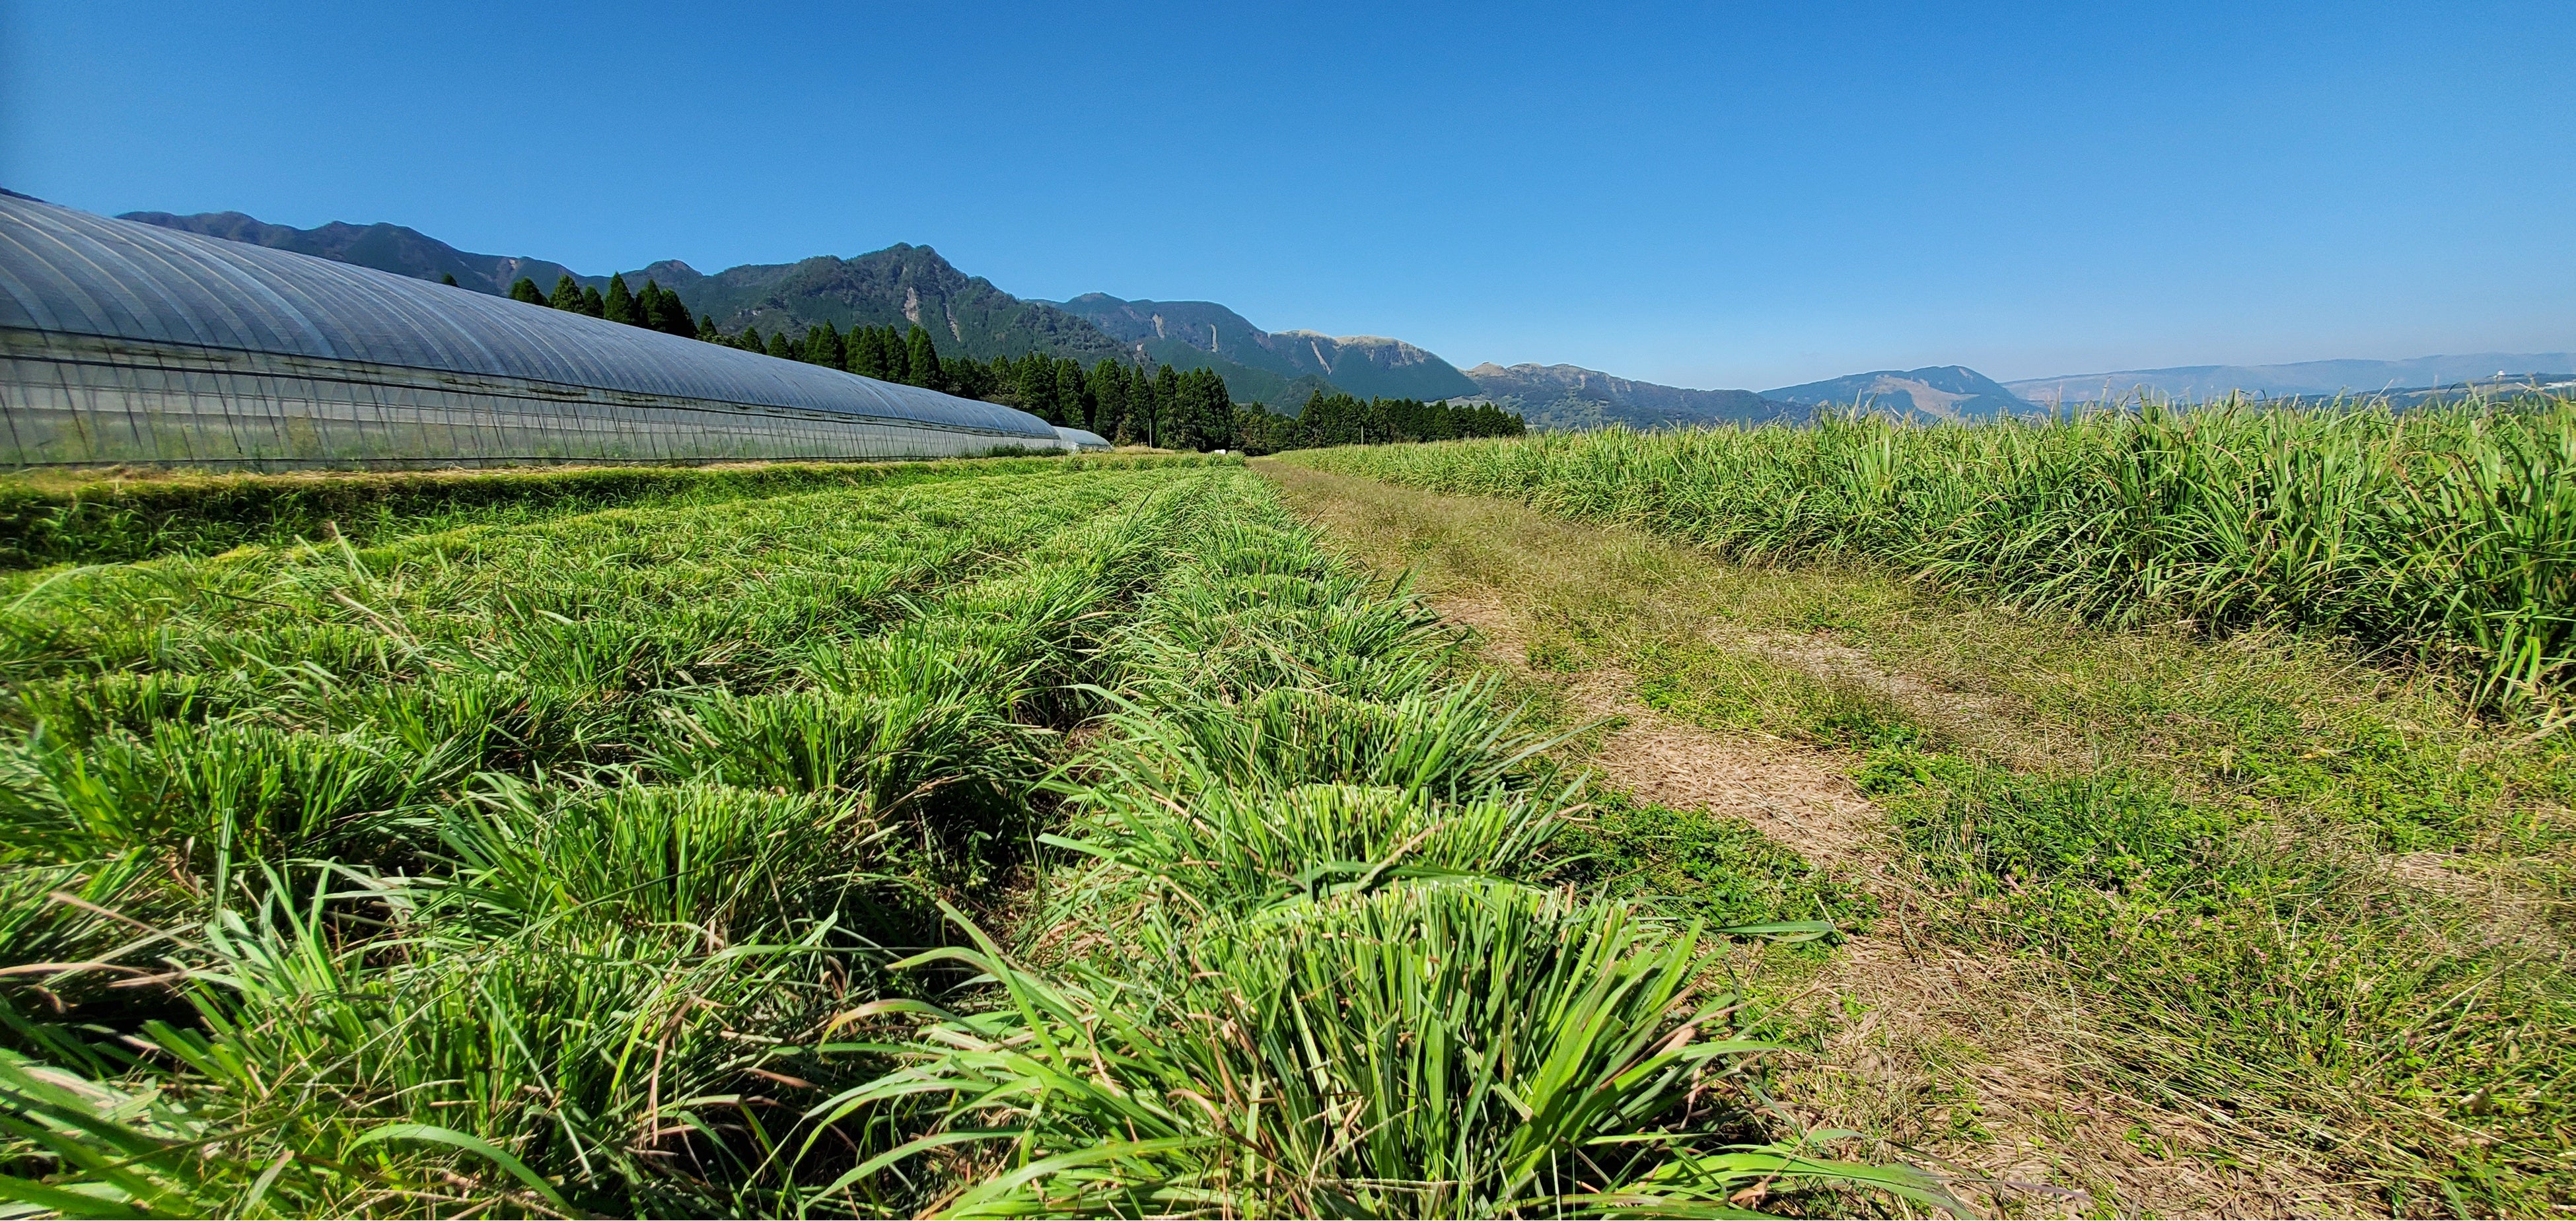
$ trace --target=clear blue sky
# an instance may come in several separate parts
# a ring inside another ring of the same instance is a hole
[[[0,185],[95,211],[236,209],[282,224],[394,220],[473,251],[549,257],[597,273],[677,256],[702,269],[924,242],[1015,294],[1217,299],[1266,327],[1402,336],[1458,362],[1569,362],[1678,385],[1759,388],[1858,370],[1957,362],[2005,378],[2163,365],[2576,348],[2576,4],[1745,5],[1256,5],[314,4],[0,1]]]

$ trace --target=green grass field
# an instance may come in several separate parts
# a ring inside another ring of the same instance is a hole
[[[2576,1206],[2567,816],[2576,773],[2565,730],[2576,408],[2525,414],[2334,418],[2237,413],[2024,427],[1617,434],[1302,453],[1289,459],[1035,458],[884,466],[27,483],[13,492],[0,622],[0,1199],[24,1215],[1725,1215],[2550,1214]]]
[[[496,524],[380,519],[371,534],[14,573],[1,585],[8,683],[0,1080],[1,1196],[64,1215],[1156,1213],[1481,1214],[1720,1206],[1747,1187],[1851,1191],[1909,1209],[1946,1199],[1932,1179],[1903,1168],[1840,1164],[1760,1116],[1737,1002],[1699,971],[1715,930],[1601,890],[1554,887],[1583,793],[1418,602],[1330,557],[1240,463],[1076,464],[945,464],[904,478],[747,488],[605,508],[564,497]]]

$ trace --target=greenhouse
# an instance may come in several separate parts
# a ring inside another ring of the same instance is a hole
[[[461,466],[556,462],[691,462],[768,459],[883,459],[970,455],[1005,447],[1085,447],[1023,411],[326,260],[95,215],[0,193],[0,466],[132,463],[247,469]]]

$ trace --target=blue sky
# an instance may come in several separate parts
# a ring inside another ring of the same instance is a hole
[[[1400,336],[1457,362],[1568,362],[1682,386],[1760,388],[1866,369],[1963,362],[2002,379],[2158,365],[2576,349],[2576,4],[1751,5],[952,5],[150,4],[0,0],[0,185],[95,211],[236,209],[282,224],[394,220],[474,251],[549,257],[598,273],[674,256],[703,269],[924,242],[1015,294],[1217,299],[1266,327]]]

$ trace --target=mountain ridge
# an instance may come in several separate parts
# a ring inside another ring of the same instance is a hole
[[[510,282],[525,275],[550,291],[557,277],[568,274],[587,286],[605,288],[608,276],[584,276],[549,260],[465,252],[412,228],[384,222],[363,225],[334,221],[308,230],[268,223],[238,211],[187,214],[141,211],[123,213],[117,218],[342,262],[424,279],[455,275],[460,286],[494,295],[506,295]]]
[[[1152,359],[1175,364],[1188,353],[1202,353],[1287,379],[1316,377],[1354,396],[1435,400],[1474,395],[1478,385],[1436,354],[1402,340],[1373,336],[1332,336],[1302,328],[1267,332],[1228,307],[1215,302],[1132,300],[1096,292],[1048,304],[1083,318],[1102,331],[1136,347]]]
[[[965,275],[930,247],[899,244],[848,258],[824,255],[781,264],[747,264],[704,275],[683,260],[661,260],[622,274],[637,289],[648,279],[678,293],[690,309],[732,332],[747,326],[798,332],[815,325],[923,326],[941,337],[942,350],[983,359],[1035,351],[1089,362],[1126,355],[1126,347],[1074,315],[1008,294],[982,277]],[[453,274],[461,287],[500,296],[523,275],[548,292],[561,275],[589,287],[605,288],[611,275],[585,275],[553,261],[465,252],[408,226],[335,222],[309,229],[270,224],[239,212],[200,213],[128,212],[123,219],[320,257],[424,279]]]
[[[797,334],[815,325],[925,326],[945,352],[984,359],[1038,352],[1091,364],[1101,359],[1158,360],[1184,370],[1206,367],[1221,374],[1235,398],[1293,411],[1315,393],[1339,393],[1350,389],[1288,361],[1255,368],[1184,342],[1130,343],[1049,302],[1018,298],[980,276],[969,276],[927,245],[898,244],[849,258],[821,255],[786,263],[740,265],[709,274],[673,258],[621,273],[633,289],[650,281],[678,294],[693,313],[706,316],[730,333],[748,326]],[[604,291],[612,275],[587,275],[550,260],[466,252],[405,225],[335,222],[309,229],[272,224],[240,212],[180,213],[126,212],[124,219],[360,265],[426,280],[452,274],[461,287],[500,296],[522,275],[550,292],[559,276]],[[1202,303],[1237,321],[1239,332],[1256,330],[1223,307]]]
[[[1644,430],[1700,426],[1717,423],[1762,423],[1805,416],[1799,407],[1744,390],[1696,390],[1637,381],[1574,365],[1524,363],[1504,366],[1488,361],[1463,372],[1478,386],[1480,397],[1521,415],[1533,430],[1576,431],[1616,424]]]

